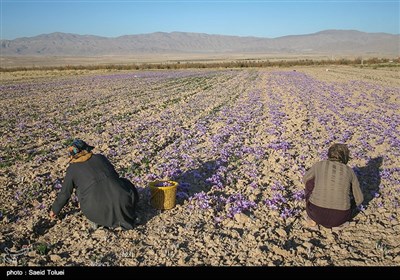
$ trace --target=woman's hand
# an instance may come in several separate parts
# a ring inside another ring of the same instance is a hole
[[[51,219],[54,219],[56,217],[55,213],[51,210],[50,209],[49,215]]]

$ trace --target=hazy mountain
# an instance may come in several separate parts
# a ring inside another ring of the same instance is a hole
[[[170,33],[158,32],[149,34],[133,35],[128,35],[112,38],[88,35],[78,35],[58,32],[31,37],[25,37],[12,40],[1,40],[1,55],[6,56],[38,56],[87,56],[110,55],[128,55],[148,53],[266,53],[318,53],[341,54],[382,54],[399,56],[400,36],[384,33],[368,33],[351,30],[327,30],[311,34],[286,36],[275,38],[245,37],[217,35],[212,35],[201,33],[174,32]]]

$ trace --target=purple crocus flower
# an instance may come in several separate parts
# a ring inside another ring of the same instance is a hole
[[[58,179],[56,179],[53,185],[53,188],[57,190],[60,190],[62,187],[61,181]]]
[[[294,196],[292,196],[295,200],[300,201],[304,200],[305,196],[304,190],[299,190],[301,191],[297,191],[292,195]]]

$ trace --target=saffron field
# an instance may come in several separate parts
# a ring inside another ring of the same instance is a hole
[[[0,88],[0,265],[159,266],[186,266],[201,265],[224,266],[238,265],[255,266],[396,265],[400,265],[400,197],[400,90],[399,69],[367,69],[338,66],[330,69],[316,67],[248,69],[216,69],[149,71],[41,71],[2,73]],[[141,198],[138,211],[141,220],[134,230],[124,231],[105,229],[91,230],[79,209],[79,202],[75,194],[56,220],[48,218],[48,212],[61,186],[68,160],[66,146],[72,138],[80,138],[97,148],[93,152],[105,154],[115,166],[120,175],[129,179],[137,186]],[[365,200],[348,227],[343,229],[307,228],[303,222],[304,206],[302,176],[311,165],[326,157],[327,149],[335,142],[348,143],[352,155],[349,163],[359,178]],[[179,182],[176,207],[165,212],[150,207],[148,182],[156,179],[167,179]]]

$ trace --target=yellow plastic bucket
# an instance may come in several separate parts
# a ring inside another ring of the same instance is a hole
[[[150,201],[152,206],[157,209],[164,210],[170,209],[176,206],[176,195],[178,184],[177,182],[168,180],[157,180],[155,181],[149,182],[150,192],[151,196]]]

